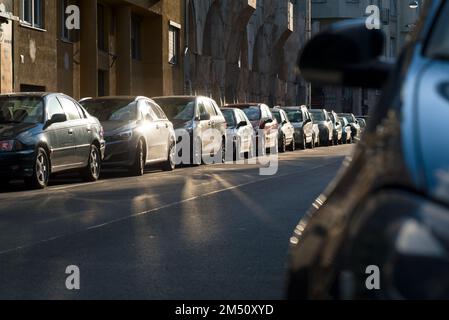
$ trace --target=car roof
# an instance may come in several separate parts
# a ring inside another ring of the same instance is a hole
[[[64,95],[66,94],[47,92],[19,92],[17,93],[12,93],[0,94],[0,97],[37,97],[42,98],[49,95],[56,94]]]
[[[94,101],[103,100],[101,101],[114,100],[126,100],[135,101],[143,99],[147,100],[151,100],[150,98],[143,96],[104,96],[102,97],[89,97],[81,99],[80,101],[89,101],[89,100]]]
[[[224,106],[227,108],[236,108],[238,109],[250,107],[258,107],[262,105],[266,105],[263,103],[240,103],[238,104],[228,104]]]

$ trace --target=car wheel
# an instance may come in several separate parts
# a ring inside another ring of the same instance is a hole
[[[284,136],[283,134],[279,142],[279,149],[278,149],[280,153],[285,153],[287,149],[286,140],[285,134]]]
[[[172,171],[174,170],[176,166],[175,162],[176,152],[176,144],[174,143],[172,143],[169,148],[167,161],[164,163],[162,167],[163,171]]]
[[[50,175],[50,164],[48,156],[46,151],[42,148],[38,148],[34,159],[34,163],[33,172],[31,177],[27,177],[24,179],[26,184],[30,187],[36,189],[43,189],[47,187]]]
[[[227,159],[226,158],[226,140],[224,137],[222,140],[221,152],[220,150],[221,154],[221,163],[226,163]]]
[[[146,156],[144,150],[144,144],[142,140],[139,140],[136,150],[136,152],[135,159],[133,164],[130,168],[129,170],[131,175],[134,176],[143,176],[146,162]]]
[[[290,151],[294,152],[296,149],[296,143],[295,138],[293,135],[292,141],[289,148],[290,150]]]
[[[84,181],[89,182],[94,182],[98,180],[100,176],[101,164],[101,158],[100,153],[98,149],[95,145],[92,145],[90,150],[88,162],[88,165],[83,169],[82,174]]]

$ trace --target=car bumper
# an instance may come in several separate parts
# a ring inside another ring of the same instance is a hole
[[[105,147],[104,154],[104,158],[102,164],[103,167],[128,167],[133,165],[135,160],[136,152],[136,144],[132,141],[118,141],[116,142],[106,142]]]
[[[19,178],[28,177],[32,175],[33,171],[34,156],[35,154],[34,150],[26,150],[28,151],[12,152],[8,152],[0,153],[0,177],[13,178]]]

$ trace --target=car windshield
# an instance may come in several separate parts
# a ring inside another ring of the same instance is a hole
[[[311,113],[313,117],[314,120],[317,121],[326,121],[326,118],[324,112],[320,111],[312,111]]]
[[[281,115],[280,112],[276,111],[272,112],[276,119],[278,123],[282,123]]]
[[[261,119],[261,112],[259,107],[254,106],[252,107],[248,107],[242,110],[244,111],[250,121],[257,121]]]
[[[193,120],[195,112],[195,100],[175,99],[165,99],[167,98],[157,99],[157,98],[153,100],[163,109],[169,120],[173,121],[174,120],[188,121]]]
[[[88,113],[97,118],[101,121],[115,121],[120,122],[137,120],[137,105],[135,101],[131,101],[129,99],[125,100],[89,100],[81,102],[82,106],[88,111]]]
[[[222,110],[222,112],[225,118],[226,122],[229,128],[230,127],[235,127],[236,125],[235,117],[234,116],[234,112],[231,110]]]
[[[0,99],[0,123],[21,123],[34,124],[43,122],[44,104],[43,99],[39,97],[4,97]]]
[[[287,112],[287,116],[290,122],[294,123],[298,123],[303,122],[303,117],[302,112],[301,112],[298,110],[288,110],[290,111],[285,111]]]

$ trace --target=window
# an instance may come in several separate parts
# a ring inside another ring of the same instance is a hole
[[[169,58],[168,56],[169,63],[174,65],[178,64],[179,60],[179,41],[180,27],[177,23],[170,22],[169,31],[169,36],[168,40],[169,48],[168,52]]]
[[[132,58],[136,60],[140,60],[141,58],[141,18],[137,16],[134,15],[132,18],[131,25],[131,44]]]
[[[21,0],[21,22],[36,28],[44,28],[43,5],[43,0]]]
[[[107,51],[107,39],[106,32],[107,28],[105,26],[105,9],[103,5],[99,4],[97,6],[97,22],[98,42],[98,49],[102,51]]]
[[[66,114],[67,114],[68,120],[77,120],[81,119],[81,116],[77,107],[72,101],[66,98],[62,97],[60,97],[59,100],[61,103]]]
[[[49,120],[56,114],[65,114],[65,113],[56,97],[50,97],[47,102],[47,119]]]

